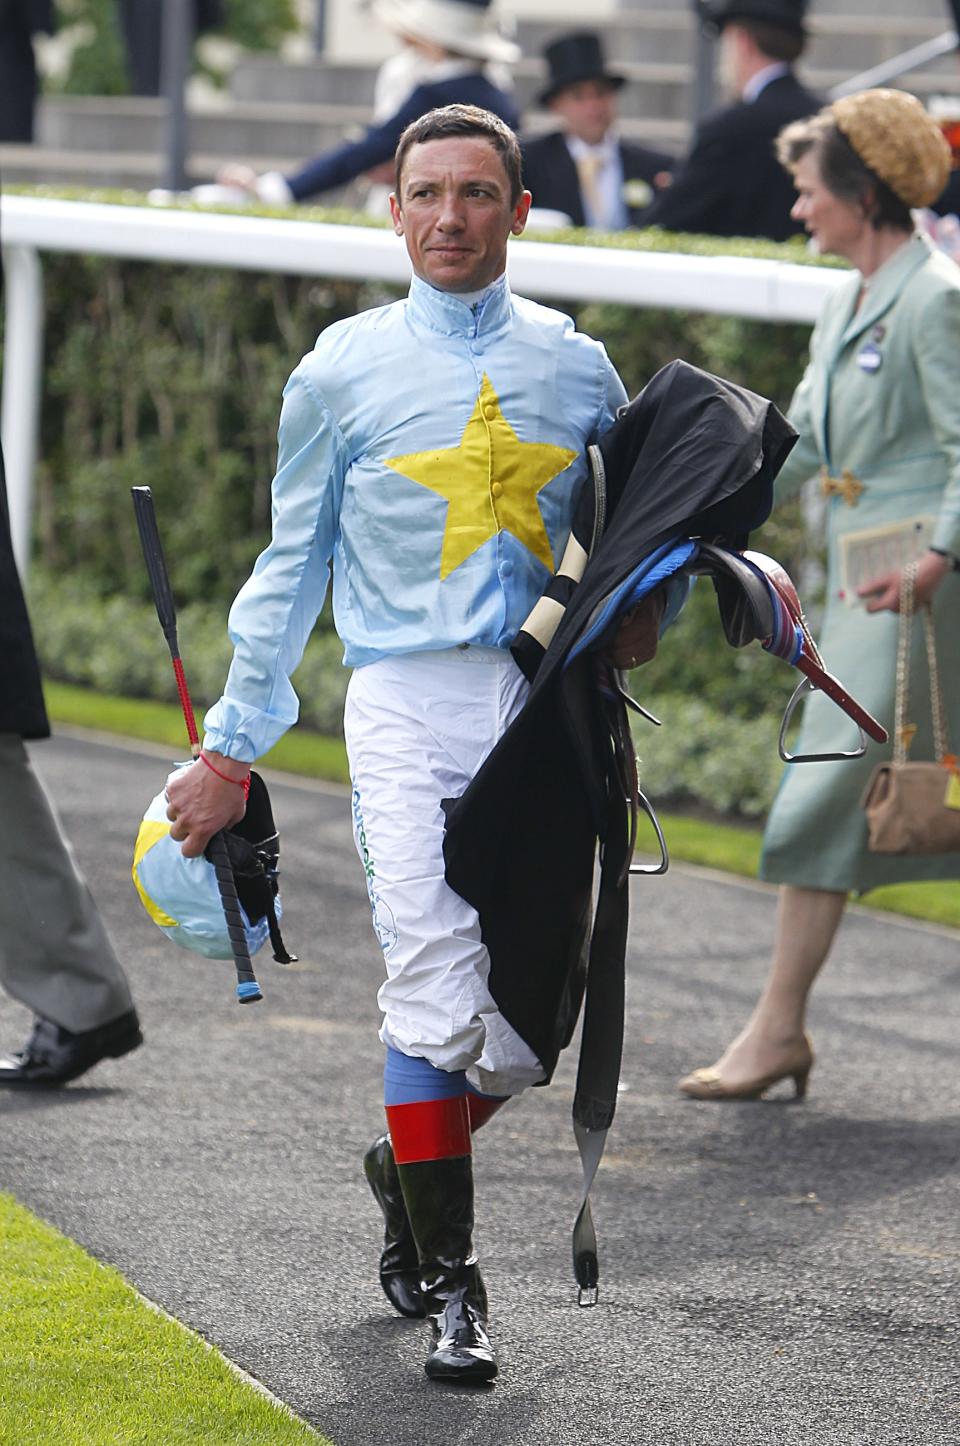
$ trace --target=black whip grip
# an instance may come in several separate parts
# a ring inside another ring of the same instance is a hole
[[[159,620],[173,658],[179,658],[177,635],[176,611],[167,568],[161,542],[151,490],[149,486],[139,486],[131,488],[136,519],[145,561]]]
[[[237,997],[240,1003],[252,1002],[262,998],[262,993],[255,977],[249,952],[233,870],[230,861],[224,833],[220,831],[209,840],[206,852],[214,868],[222,907],[232,949],[238,982],[236,987]]]

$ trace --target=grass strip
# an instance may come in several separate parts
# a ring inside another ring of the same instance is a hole
[[[71,684],[45,681],[44,692],[51,719],[56,723],[99,730],[171,747],[171,760],[190,758],[183,713],[178,705],[97,693]],[[289,731],[278,744],[258,761],[257,765],[345,784],[350,781],[344,742],[296,728]],[[195,708],[194,713],[201,738],[203,710]]]
[[[196,1334],[148,1305],[116,1270],[103,1265],[5,1194],[0,1192],[0,1440],[24,1446],[214,1446],[330,1446],[329,1442],[241,1377],[221,1354]]]
[[[182,714],[176,705],[102,695],[68,684],[47,682],[44,687],[51,716],[59,723],[98,729],[171,746],[176,757],[187,757]],[[663,812],[660,817],[672,858],[751,878],[757,878],[761,841],[758,830]],[[954,881],[896,884],[875,889],[863,901],[863,906],[960,929],[960,889]],[[294,728],[259,762],[262,766],[341,783],[350,782],[343,741]],[[655,845],[641,836],[640,845],[652,851]]]

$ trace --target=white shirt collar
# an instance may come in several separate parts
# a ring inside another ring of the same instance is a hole
[[[743,88],[742,95],[742,100],[749,104],[755,102],[764,89],[771,83],[790,72],[790,66],[784,62],[773,62],[752,76]]]
[[[604,162],[612,161],[617,155],[618,144],[616,136],[612,128],[605,135],[599,144],[592,145],[575,136],[566,134],[565,139],[568,148],[574,160],[590,157],[595,157]]]

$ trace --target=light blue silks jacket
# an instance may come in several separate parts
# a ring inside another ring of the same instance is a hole
[[[917,235],[871,276],[859,310],[856,304],[863,278],[856,272],[828,298],[811,340],[810,361],[788,412],[801,437],[776,481],[777,497],[788,495],[824,466],[835,480],[847,469],[862,487],[851,503],[835,490],[826,503],[828,563],[826,608],[818,639],[826,666],[893,733],[898,616],[889,612],[870,614],[840,596],[840,538],[849,534],[924,515],[934,519],[933,542],[960,554],[960,267]],[[761,873],[765,879],[807,887],[860,892],[899,881],[960,877],[960,854],[910,857],[870,853],[860,797],[875,764],[890,758],[893,738],[886,746],[871,745],[862,760],[788,766],[766,827]],[[960,574],[952,573],[938,587],[934,601],[937,647],[951,745],[960,750]],[[825,695],[808,698],[796,752],[819,753],[854,747],[857,731]],[[919,728],[909,756],[918,762],[933,758],[932,720],[922,627],[916,618],[912,643],[909,718]]]
[[[577,495],[587,473],[586,449],[610,424],[627,396],[602,346],[576,331],[569,317],[512,295],[504,276],[471,305],[414,278],[408,298],[330,326],[293,373],[285,389],[272,500],[272,538],[230,611],[229,630],[235,651],[224,694],[205,717],[205,746],[252,763],[298,718],[298,699],[289,681],[323,605],[332,560],[334,617],[348,666],[361,666],[384,656],[470,644],[508,648],[562,557]],[[465,475],[482,480],[464,493],[458,483]]]

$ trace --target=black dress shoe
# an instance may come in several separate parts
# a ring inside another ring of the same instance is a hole
[[[144,1042],[136,1011],[131,1009],[114,1020],[90,1030],[75,1033],[39,1016],[22,1052],[0,1059],[0,1087],[35,1088],[57,1088],[76,1078],[103,1059],[121,1057]]]

